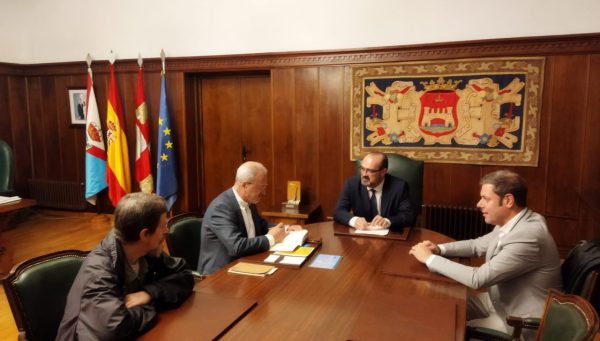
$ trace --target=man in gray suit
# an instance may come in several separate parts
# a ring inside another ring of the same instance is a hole
[[[430,270],[451,278],[473,289],[488,288],[488,291],[476,296],[469,297],[467,308],[468,326],[481,326],[508,332],[509,328],[506,324],[506,316],[538,317],[542,315],[546,296],[550,288],[561,288],[560,258],[554,241],[547,228],[545,220],[542,216],[526,208],[527,187],[523,177],[506,169],[485,175],[481,181],[480,200],[477,205],[488,224],[496,225],[492,232],[476,239],[437,245],[429,241],[424,241],[412,247],[410,253],[419,261],[426,264]],[[479,267],[470,267],[449,260],[444,257],[467,257],[485,255],[486,262]],[[523,334],[528,340],[534,334]]]
[[[237,169],[235,183],[233,187],[222,193],[211,202],[204,217],[201,232],[201,242],[198,266],[198,272],[205,275],[213,273],[237,258],[266,251],[276,243],[281,241],[287,234],[287,230],[282,223],[269,229],[269,223],[258,214],[256,205],[265,194],[267,186],[267,170],[261,163],[249,161],[243,164]],[[301,226],[293,225],[288,230],[298,230]]]

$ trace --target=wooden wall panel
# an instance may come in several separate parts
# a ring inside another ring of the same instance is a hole
[[[2,124],[0,124],[0,138],[10,144],[12,144],[13,139],[11,129],[11,116],[9,110],[9,105],[10,101],[9,99],[8,82],[9,76],[5,75],[0,75],[0,104],[2,109],[0,109],[0,116]]]
[[[29,127],[29,117],[27,109],[27,79],[17,76],[10,76],[8,80],[8,90],[9,106],[0,106],[8,109],[10,117],[12,140],[10,143],[13,150],[15,166],[15,172],[14,185],[16,193],[27,193],[26,179],[30,176],[32,167],[30,154]]]
[[[204,201],[203,192],[200,185],[204,176],[202,169],[203,155],[201,141],[201,132],[203,131],[201,123],[202,116],[197,114],[200,110],[201,106],[201,96],[197,96],[198,92],[197,82],[194,76],[190,75],[184,75],[184,87],[185,93],[183,98],[185,111],[182,113],[185,117],[184,132],[185,140],[181,139],[182,143],[180,143],[182,149],[181,155],[185,155],[187,161],[179,163],[179,173],[183,175],[182,183],[187,182],[187,186],[188,190],[183,193],[187,195],[187,203],[183,200],[181,202],[187,204],[186,211],[198,211]],[[180,211],[185,211],[182,207]]]
[[[240,87],[240,101],[241,107],[240,116],[238,116],[242,124],[242,140],[244,144],[248,146],[248,160],[261,162],[268,170],[272,169],[274,161],[272,132],[273,128],[271,105],[270,86],[270,77],[242,77]],[[268,210],[274,201],[271,191],[267,188],[267,193],[258,205],[259,211]],[[230,176],[230,186],[233,182],[234,172]],[[271,180],[268,186],[272,186]]]
[[[287,186],[287,181],[292,180],[299,180],[296,176],[296,166],[294,154],[294,149],[301,143],[295,133],[296,130],[294,104],[295,82],[295,73],[293,68],[272,69],[271,76],[272,108],[273,126],[273,149],[274,161],[272,166],[270,187],[272,190],[273,205],[286,200]]]
[[[328,216],[332,215],[333,210],[343,184],[342,169],[343,151],[348,148],[340,143],[340,138],[343,133],[343,121],[342,117],[347,115],[344,109],[344,67],[321,67],[319,71],[319,113],[318,117],[319,132],[317,140],[319,144],[317,162],[313,169],[318,172],[318,181],[317,192],[318,202],[321,203],[324,215]]]
[[[342,171],[341,178],[345,179],[356,174],[355,171],[355,166],[354,161],[350,162],[350,137],[351,125],[350,118],[352,108],[351,107],[351,96],[352,73],[350,67],[345,67],[344,77],[343,100],[344,109],[341,114],[342,128],[343,132],[340,141],[341,141],[342,157]]]
[[[317,198],[319,178],[315,162],[319,162],[318,158],[319,144],[318,138],[320,129],[319,124],[319,68],[297,68],[295,72],[295,92],[294,96],[295,106],[295,129],[293,138],[295,142],[294,152],[296,161],[296,178],[302,182],[302,201],[308,203],[313,203],[317,202]]]
[[[45,132],[42,119],[35,119],[30,122],[30,128],[31,132],[30,137],[31,141],[31,145],[37,147],[31,149],[32,167],[33,172],[32,177],[37,178],[43,178],[48,171],[49,164],[48,164],[46,156],[46,149],[44,146],[44,138]],[[28,91],[28,95],[29,109],[30,113],[35,113],[42,112],[43,95],[42,92],[42,81],[41,77],[31,77],[28,81],[29,90]],[[54,139],[57,143],[60,139]]]
[[[546,212],[554,216],[573,218],[577,217],[580,172],[582,159],[581,152],[583,137],[584,120],[587,91],[587,83],[588,63],[587,56],[564,56],[556,57],[553,70],[554,77],[553,88],[549,89],[554,99],[552,107],[549,135],[549,149],[553,151],[549,155],[548,162],[547,201]],[[569,161],[565,163],[566,157]]]
[[[250,122],[249,138],[260,145],[260,158],[267,163],[271,174],[268,205],[284,201],[287,180],[302,180],[303,202],[320,202],[326,215],[330,215],[344,180],[354,174],[354,163],[349,159],[351,68],[352,64],[501,56],[546,56],[546,64],[540,121],[540,159],[538,167],[509,167],[525,176],[529,184],[529,207],[547,216],[549,227],[563,251],[571,247],[575,240],[597,235],[597,194],[600,189],[600,158],[596,157],[600,142],[600,76],[600,34],[465,42],[344,51],[177,58],[167,59],[167,89],[170,114],[177,131],[180,186],[180,196],[175,208],[176,213],[189,210],[203,211],[212,197],[231,185],[233,172],[241,160],[226,163],[209,157],[228,152],[240,154],[241,143],[236,134],[227,134],[237,122],[229,116],[210,115],[211,107],[220,106],[231,112],[242,111],[227,91],[244,88],[216,78],[245,78],[244,74],[270,72],[268,84],[249,82],[243,90],[245,101],[257,107],[266,107],[270,120]],[[76,181],[83,180],[83,148],[76,146],[83,134],[81,127],[72,127],[68,119],[67,87],[85,85],[85,64],[78,62],[25,66],[4,64],[0,70],[0,106],[9,110],[1,113],[4,124],[0,126],[0,136],[16,146],[18,154],[18,188],[25,191],[27,178],[32,176]],[[478,201],[480,176],[503,167],[453,164],[425,163],[424,203],[472,206]],[[133,60],[116,62],[115,68],[124,107],[131,161],[133,166],[135,139],[133,120],[137,63]],[[156,162],[156,126],[160,89],[160,60],[150,59],[144,62],[146,99],[151,123],[152,162]],[[102,61],[93,64],[95,88],[102,124],[105,131],[106,99],[108,84],[108,62]],[[198,79],[208,82],[222,82],[218,91],[205,94]],[[265,86],[270,98],[266,103],[253,97]],[[214,185],[214,194],[203,197],[202,192]],[[208,145],[214,147],[206,149],[209,156],[200,153]],[[207,170],[216,170],[218,176],[210,175]],[[111,210],[110,205],[103,205],[102,210]]]
[[[589,86],[588,91],[585,119],[585,130],[583,136],[583,146],[581,155],[582,159],[581,187],[584,192],[591,192],[600,193],[600,158],[599,154],[600,148],[600,138],[597,137],[600,135],[600,54],[590,55],[589,70],[590,70],[587,81]],[[596,207],[600,208],[599,202]]]
[[[204,158],[205,176],[203,185],[206,198],[203,209],[204,211],[211,200],[227,188],[233,185],[235,171],[241,162],[241,153],[242,143],[241,126],[238,116],[241,110],[241,104],[237,97],[240,92],[240,83],[238,79],[232,78],[224,78],[212,79],[202,79],[202,115],[204,131],[202,133],[203,144],[205,153]],[[230,155],[239,155],[238,162],[223,162],[228,159]],[[227,115],[213,114],[220,112],[238,113],[238,115]]]

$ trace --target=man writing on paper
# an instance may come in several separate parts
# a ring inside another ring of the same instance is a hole
[[[473,289],[488,288],[488,292],[475,296],[469,297],[467,308],[468,326],[485,327],[509,333],[509,328],[506,324],[506,317],[510,315],[522,317],[541,317],[549,288],[562,288],[559,255],[554,241],[547,228],[545,220],[542,216],[526,208],[527,187],[523,177],[506,169],[485,175],[481,181],[480,200],[477,205],[485,219],[486,223],[496,225],[493,231],[476,239],[437,245],[429,241],[425,241],[413,246],[410,252],[417,260],[426,264],[429,269],[453,279]],[[485,255],[486,262],[481,267],[470,267],[449,260],[444,257],[467,257]],[[533,333],[523,332],[526,339],[532,338]]]
[[[410,226],[414,223],[415,215],[410,202],[408,185],[405,181],[387,174],[388,160],[386,154],[377,152],[367,154],[361,162],[360,175],[349,178],[345,183],[340,197],[334,210],[334,220],[339,223],[362,230],[373,229],[389,229],[393,231],[400,232],[404,226]]]
[[[276,243],[282,241],[287,234],[286,229],[282,223],[270,229],[267,221],[258,214],[256,205],[266,193],[267,183],[267,170],[261,163],[249,161],[243,164],[237,169],[235,183],[233,187],[222,193],[210,203],[203,220],[201,231],[201,243],[198,266],[198,272],[205,275],[213,273],[237,258],[266,251]],[[290,226],[287,230],[301,230],[299,225]]]
[[[194,281],[191,271],[185,269],[185,261],[180,258],[173,258],[162,252],[162,242],[168,232],[165,199],[155,195],[139,192],[125,195],[119,202],[115,210],[114,227],[97,247],[87,255],[72,285],[66,301],[65,311],[55,340],[117,340],[134,339],[155,324],[157,316],[157,310],[179,306],[192,292]]]

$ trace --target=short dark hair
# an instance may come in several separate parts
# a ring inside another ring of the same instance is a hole
[[[375,155],[381,157],[382,159],[380,164],[379,167],[380,170],[386,168],[388,168],[388,160],[387,155],[381,152],[370,152],[369,155]]]
[[[526,207],[527,203],[527,191],[528,191],[526,182],[523,177],[516,173],[508,170],[500,170],[488,174],[483,177],[480,182],[481,185],[490,184],[494,186],[494,192],[502,198],[507,194],[512,194],[515,199],[515,202],[518,207]]]
[[[162,214],[167,212],[165,201],[163,198],[157,195],[140,192],[130,193],[122,197],[114,211],[114,222],[115,232],[118,239],[125,243],[139,241],[141,229],[147,228],[150,233],[154,233],[160,222],[160,218]]]

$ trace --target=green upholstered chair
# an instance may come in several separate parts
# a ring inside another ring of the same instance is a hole
[[[54,340],[63,315],[68,293],[86,255],[87,252],[75,250],[67,250],[37,257],[23,262],[15,266],[3,280],[3,286],[19,332],[19,339],[36,340]]]
[[[579,296],[575,295],[563,294],[557,291],[551,290],[548,297],[543,317],[537,335],[537,340],[548,341],[566,341],[593,340],[598,329],[599,325],[598,314],[587,300]]]
[[[589,341],[593,340],[598,330],[599,324],[599,320],[597,312],[589,301],[581,296],[569,294],[565,294],[553,289],[551,289],[547,298],[544,313],[541,319],[537,318],[521,318],[509,316],[507,319],[507,323],[514,328],[512,336],[500,332],[485,328],[469,328],[467,335],[467,339],[472,338],[479,340],[500,340],[504,341],[519,340],[523,329],[538,329],[536,336],[536,341]]]
[[[0,139],[0,196],[14,196],[13,179],[13,155],[11,147],[4,141]]]
[[[402,155],[385,153],[388,159],[388,173],[394,176],[402,179],[407,182],[409,187],[411,203],[417,216],[421,213],[423,199],[423,183],[424,161],[420,160],[415,160]],[[360,176],[360,170],[361,160],[356,160],[356,174]]]
[[[200,236],[202,223],[202,219],[198,213],[185,213],[172,217],[168,222],[169,232],[167,235],[166,240],[168,249],[171,256],[183,258],[186,261],[188,269],[195,271],[197,268],[200,249]]]

